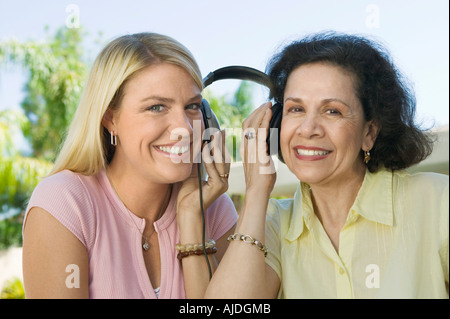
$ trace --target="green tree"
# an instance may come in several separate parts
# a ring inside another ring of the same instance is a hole
[[[206,89],[202,94],[208,101],[212,109],[218,118],[222,129],[233,129],[233,134],[227,134],[226,147],[234,163],[241,160],[239,150],[239,146],[241,142],[241,129],[243,120],[250,115],[254,108],[252,89],[253,89],[253,82],[242,81],[238,88],[231,98],[228,98],[224,95],[220,96],[215,96],[210,90]],[[239,213],[243,204],[244,199],[244,195],[238,194],[231,194],[231,199],[236,209]]]
[[[18,111],[5,110],[0,112],[0,249],[13,245],[19,246],[22,242],[21,234],[23,214],[18,214],[24,210],[28,199],[32,191],[42,177],[48,174],[52,164],[46,161],[22,156],[16,146],[14,138],[23,126],[28,126],[28,121],[22,112]],[[9,216],[5,220],[4,216],[9,213],[14,213],[14,216]]]
[[[7,209],[4,207],[17,208],[22,207],[26,201],[28,196],[36,185],[40,178],[46,175],[51,167],[50,163],[44,160],[22,156],[18,150],[14,138],[21,127],[28,125],[26,117],[19,111],[4,110],[0,112],[0,182],[0,212]]]
[[[252,97],[252,90],[253,86],[251,82],[246,81],[242,81],[237,90],[230,99],[225,95],[217,96],[207,89],[203,92],[203,97],[208,100],[211,108],[218,118],[222,129],[225,128],[229,129],[231,128],[236,129],[234,133],[240,132],[243,120],[248,117],[254,108]],[[233,161],[239,161],[240,157],[238,145],[240,144],[241,138],[240,134],[227,134],[227,138],[226,142],[227,148]]]
[[[16,40],[6,40],[0,44],[0,64],[12,63],[20,65],[29,71],[29,78],[25,86],[25,97],[21,105],[30,124],[22,127],[24,136],[30,144],[35,157],[42,158],[51,161],[55,159],[57,147],[62,142],[65,131],[70,122],[79,100],[84,82],[87,76],[88,69],[87,65],[83,60],[82,42],[84,33],[81,28],[71,28],[61,27],[53,36],[49,36],[45,42],[35,41],[20,42]]]

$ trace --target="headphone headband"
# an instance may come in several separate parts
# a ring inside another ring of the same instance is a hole
[[[242,66],[228,66],[216,70],[208,74],[203,80],[203,84],[205,88],[214,82],[219,80],[230,79],[249,80],[257,83],[272,89],[272,85],[270,80],[268,76],[264,73],[256,69],[248,67]]]
[[[273,91],[272,83],[268,75],[256,69],[243,66],[227,66],[209,73],[203,80],[203,86],[205,88],[214,82],[219,80],[230,79],[247,80],[255,82],[270,89],[271,95]],[[280,160],[284,162],[279,146],[279,134],[272,134],[272,128],[281,128],[282,107],[281,104],[275,104],[272,108],[272,117],[269,125],[271,129],[267,138],[268,152],[270,156],[278,153]],[[211,128],[220,129],[219,122],[210,107],[208,102],[203,98],[202,105],[202,112],[205,125],[205,128]],[[271,145],[278,145],[278,148],[271,147]]]

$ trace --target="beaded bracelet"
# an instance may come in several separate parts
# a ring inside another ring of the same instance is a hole
[[[175,249],[181,252],[187,252],[201,250],[203,251],[203,244],[189,244],[183,245],[179,243],[177,245],[176,243]],[[215,247],[216,243],[214,240],[210,239],[205,243],[205,247],[206,249]]]
[[[193,255],[203,255],[204,253],[203,249],[196,249],[198,250],[183,251],[179,251],[178,255],[177,253],[177,258],[178,260],[182,260],[185,256],[186,257]],[[206,253],[209,254],[213,254],[217,252],[217,248],[214,246],[215,247],[206,248]]]
[[[268,249],[258,240],[253,239],[250,235],[243,235],[239,233],[237,233],[230,235],[227,239],[228,241],[235,240],[239,240],[243,242],[248,243],[255,246],[264,253],[264,257],[266,257],[268,252]]]

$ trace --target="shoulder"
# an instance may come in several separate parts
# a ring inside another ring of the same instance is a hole
[[[65,170],[44,178],[35,188],[30,199],[27,210],[33,205],[46,209],[50,207],[58,208],[63,210],[68,209],[71,207],[78,207],[79,209],[91,211],[93,208],[92,199],[98,192],[98,188],[95,176],[86,176]]]
[[[207,210],[207,212],[208,216],[213,215],[225,215],[236,216],[237,214],[235,207],[231,199],[228,194],[224,193],[215,200]]]
[[[293,204],[294,200],[292,198],[280,199],[276,199],[272,198],[269,200],[268,209],[268,213],[271,212],[277,212],[280,214],[287,211],[291,211]]]
[[[268,227],[274,227],[280,231],[281,224],[289,224],[292,214],[294,203],[294,199],[290,198],[284,199],[277,199],[271,198],[269,201],[267,210],[266,221]]]
[[[400,170],[398,171],[393,171],[393,173],[394,177],[408,181],[414,181],[427,182],[433,181],[431,182],[449,183],[449,176],[447,175],[431,172],[422,172],[410,173],[409,171],[405,170]]]
[[[99,192],[96,180],[96,176],[85,176],[66,170],[44,178],[34,190],[27,206],[25,220],[33,207],[38,207],[46,211],[77,236],[80,241],[87,247],[92,243],[95,226],[95,198]]]
[[[423,172],[411,174],[405,171],[397,171],[393,173],[393,179],[394,199],[397,207],[403,208],[405,216],[408,218],[408,224],[411,224],[411,218],[417,219],[417,223],[423,226],[430,225],[430,237],[433,233],[442,235],[440,236],[448,241],[449,203],[449,176],[430,172]]]
[[[229,196],[225,193],[218,197],[205,212],[206,216],[206,221],[209,229],[209,233],[212,238],[216,240],[221,237],[232,228],[235,224],[237,220],[237,212],[235,208],[234,204]]]
[[[420,194],[423,196],[431,196],[430,200],[438,198],[448,198],[449,192],[449,176],[441,174],[429,172],[410,173],[406,171],[393,171],[393,188],[411,194]],[[422,197],[421,200],[425,199],[427,197]]]
[[[79,174],[73,172],[68,170],[64,170],[53,175],[47,177],[42,180],[36,187],[33,192],[32,197],[39,195],[51,195],[52,197],[64,195],[68,194],[77,195],[88,195],[89,193],[88,189],[90,184],[92,184],[93,176],[86,176]]]

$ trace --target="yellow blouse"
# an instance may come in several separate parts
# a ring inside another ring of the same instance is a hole
[[[346,223],[340,232],[339,245],[339,252],[336,251],[318,219],[314,213],[308,185],[301,182],[293,199],[279,200],[270,199],[267,215],[266,232],[266,245],[270,251],[265,262],[274,269],[281,281],[279,298],[449,298],[449,176],[431,173],[420,173],[412,175],[404,171],[383,170],[373,174],[367,171],[359,193],[348,215]]]

